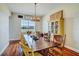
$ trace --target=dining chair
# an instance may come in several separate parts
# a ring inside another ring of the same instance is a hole
[[[53,45],[50,49],[49,47],[49,53],[52,53],[50,54],[57,56],[55,55],[59,56],[63,56],[64,48],[65,40],[65,36],[59,35],[54,35],[54,36],[52,44]]]
[[[33,49],[28,47],[28,43],[27,45],[26,42],[24,38],[23,34],[21,34],[20,37],[21,42],[20,43],[22,50],[22,54],[24,54],[26,56],[37,56],[42,55],[40,53],[36,52],[33,51]],[[19,47],[19,44],[18,45]]]

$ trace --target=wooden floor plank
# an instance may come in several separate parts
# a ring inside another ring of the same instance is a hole
[[[11,42],[10,44],[2,54],[2,56],[18,56],[18,52],[16,48],[17,48],[16,45],[19,41],[15,41],[17,42]],[[64,55],[62,56],[79,56],[79,53],[78,53],[67,48],[64,48]],[[43,52],[43,50],[37,52],[42,52],[44,55],[47,55],[46,53],[44,53]],[[49,54],[50,56],[54,56],[51,54]],[[45,52],[45,50],[44,51]]]

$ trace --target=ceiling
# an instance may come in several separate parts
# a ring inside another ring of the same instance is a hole
[[[75,16],[79,15],[79,6],[78,8],[79,4],[75,3],[77,4],[72,3],[74,4],[70,3],[37,3],[36,6],[36,15],[39,16],[43,16],[47,14],[51,11],[53,12],[59,8],[59,9],[63,9],[64,10],[64,14],[67,14],[65,16],[69,17],[74,16]],[[19,13],[27,15],[35,15],[35,7],[34,3],[9,3],[7,4],[11,12]]]
[[[35,7],[34,3],[11,3],[7,4],[11,12],[20,13],[28,15],[35,15]],[[57,6],[57,4],[49,3],[37,3],[36,6],[36,15],[40,16],[44,16],[45,15],[50,11]]]

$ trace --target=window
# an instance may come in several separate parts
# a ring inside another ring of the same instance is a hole
[[[30,20],[21,20],[21,28],[23,32],[28,31],[36,32],[35,31],[35,22]]]

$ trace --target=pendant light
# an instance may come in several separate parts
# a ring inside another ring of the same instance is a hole
[[[36,4],[38,3],[35,3],[35,21],[36,19]]]
[[[36,15],[36,10],[37,12],[36,7],[37,9],[37,3],[34,3],[34,6],[35,10],[34,8],[35,15],[32,17],[33,21],[39,21],[40,19],[40,17]]]
[[[36,5],[38,3],[34,3],[35,7],[35,17],[34,15],[35,19],[33,20],[36,20]],[[36,21],[35,22],[35,33],[36,31]]]

